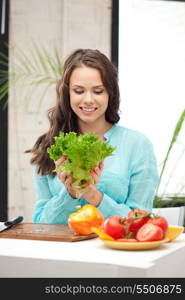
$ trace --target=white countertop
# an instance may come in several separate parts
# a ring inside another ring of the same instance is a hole
[[[181,234],[174,242],[162,244],[159,248],[148,250],[136,251],[116,250],[105,247],[101,240],[97,238],[78,242],[64,242],[42,241],[14,239],[0,239],[0,277],[46,277],[50,278],[59,277],[67,278],[71,277],[75,278],[82,277],[80,278],[89,277],[95,278],[102,277],[119,277],[123,278],[136,277],[185,277],[185,234]]]

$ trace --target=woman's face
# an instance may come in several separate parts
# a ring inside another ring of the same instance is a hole
[[[79,67],[74,70],[71,75],[69,84],[70,104],[72,109],[77,116],[80,122],[81,121],[88,124],[95,122],[105,122],[105,113],[107,109],[109,96],[103,84],[99,70],[92,68],[84,66]]]

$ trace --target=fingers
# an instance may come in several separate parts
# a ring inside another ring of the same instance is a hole
[[[74,198],[76,198],[76,193],[72,188],[72,177],[70,176],[69,175],[66,171],[60,171],[58,172],[57,173],[57,174],[62,183],[64,184],[68,191],[70,195]],[[56,161],[55,160],[55,164],[56,168],[59,168],[63,163],[67,162],[67,158],[66,156],[62,156],[61,158]]]
[[[94,182],[96,185],[99,181],[99,179],[101,175],[104,165],[104,163],[102,162],[100,162],[99,167],[96,167],[90,171],[90,173],[94,180]]]
[[[64,185],[66,180],[67,180],[68,176],[67,172],[63,171],[64,172],[59,172],[57,173],[59,178],[62,182]]]
[[[101,172],[99,168],[97,167],[93,169],[90,171],[90,173],[94,181],[94,184],[97,184],[99,182],[99,178],[101,174]]]
[[[67,157],[65,156],[63,156],[60,158],[56,161],[55,160],[55,164],[56,168],[60,167],[60,166],[63,162],[67,160]]]
[[[104,167],[104,162],[102,160],[99,165],[100,170],[102,171]]]
[[[77,195],[75,191],[73,190],[72,185],[72,177],[70,176],[68,177],[67,178],[64,183],[69,193],[73,198],[77,198]]]
[[[73,190],[72,185],[72,177],[67,174],[68,173],[64,171],[62,172],[58,172],[58,176],[59,178],[65,186],[69,193],[73,198],[76,198],[76,192]]]
[[[65,186],[69,189],[71,188],[72,181],[72,177],[70,175],[68,178],[67,176],[64,182]]]

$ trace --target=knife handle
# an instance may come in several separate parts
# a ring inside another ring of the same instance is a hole
[[[11,221],[6,221],[4,224],[9,227],[10,227],[19,223],[23,220],[23,216],[18,216],[18,217],[14,219]]]

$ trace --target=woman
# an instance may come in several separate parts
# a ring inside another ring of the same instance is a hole
[[[33,153],[32,164],[36,165],[34,176],[37,200],[33,217],[33,221],[37,223],[67,223],[69,214],[75,211],[77,206],[82,206],[89,203],[95,206],[101,211],[105,218],[112,215],[126,215],[131,209],[139,208],[151,211],[156,187],[158,182],[158,177],[155,157],[151,143],[142,133],[123,127],[117,124],[119,120],[119,92],[117,72],[114,66],[108,58],[98,50],[82,49],[78,49],[71,54],[66,60],[64,64],[64,68],[62,77],[57,86],[57,101],[55,106],[49,110],[48,115],[50,123],[50,127],[47,133],[38,138],[33,148],[27,151]],[[116,147],[114,155],[106,158],[104,162],[91,171],[95,184],[89,184],[87,192],[84,193],[80,199],[77,199],[74,191],[71,186],[71,177],[67,176],[66,172],[61,172],[54,175],[52,171],[55,167],[63,163],[67,158],[62,157],[54,164],[48,156],[47,149],[54,141],[54,136],[58,135],[59,131],[68,132],[73,131],[80,135],[89,132],[94,132],[102,141],[106,140],[111,145]]]

